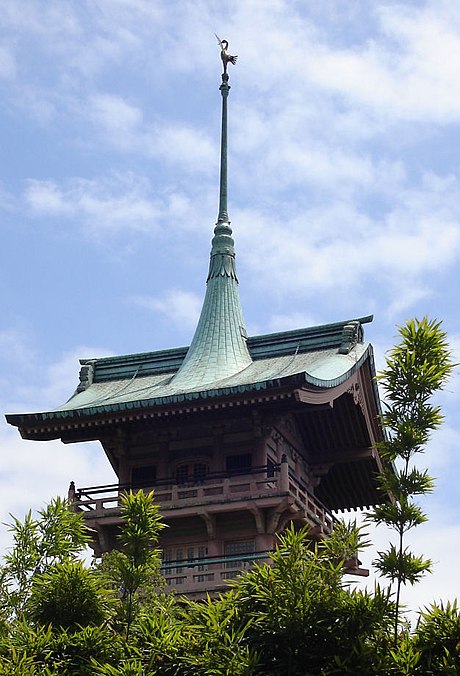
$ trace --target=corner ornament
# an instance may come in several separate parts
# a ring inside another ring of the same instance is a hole
[[[232,55],[228,54],[228,41],[225,39],[222,40],[215,34],[216,37],[221,50],[221,59],[223,63],[224,71],[224,75],[228,74],[227,73],[227,66],[229,62],[235,65],[237,60],[237,55]]]

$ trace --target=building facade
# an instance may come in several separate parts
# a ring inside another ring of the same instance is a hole
[[[372,347],[364,342],[363,325],[373,318],[363,317],[312,328],[248,337],[239,299],[234,244],[227,208],[227,124],[228,74],[224,72],[220,89],[222,96],[222,127],[219,213],[212,243],[206,293],[199,321],[190,347],[147,353],[81,361],[80,382],[70,401],[53,411],[8,415],[8,422],[18,427],[23,438],[38,440],[61,439],[65,444],[98,439],[119,480],[114,486],[70,487],[69,496],[75,508],[83,511],[87,524],[94,532],[94,551],[99,555],[117,546],[117,531],[120,523],[119,492],[131,489],[153,489],[168,528],[162,531],[163,571],[171,587],[192,595],[223,590],[227,581],[256,560],[265,560],[276,545],[276,536],[291,522],[310,526],[312,538],[326,537],[334,527],[337,512],[368,507],[382,500],[375,477],[382,464],[377,449],[383,435],[378,421],[379,403],[375,384]],[[347,563],[351,572],[363,573],[355,557]]]

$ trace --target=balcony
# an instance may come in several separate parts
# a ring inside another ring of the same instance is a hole
[[[155,490],[155,496],[165,520],[205,513],[214,514],[247,509],[249,500],[253,511],[274,509],[279,519],[283,509],[292,517],[311,526],[313,533],[319,536],[330,533],[334,526],[334,516],[316,497],[290,473],[287,462],[282,462],[243,470],[239,472],[209,473],[198,482],[190,481],[178,483],[173,478],[157,480],[153,485],[132,484],[117,484],[80,488],[76,489],[72,481],[69,491],[69,499],[75,510],[84,512],[85,519],[90,527],[101,524],[108,525],[118,523],[120,517],[119,500],[120,494],[128,490]],[[277,524],[273,525],[273,533],[276,529]]]
[[[178,593],[185,594],[191,598],[202,598],[209,593],[213,594],[225,591],[228,587],[228,582],[248,570],[255,563],[270,563],[270,552],[257,552],[243,556],[213,558],[209,557],[200,560],[184,561],[184,560],[164,562],[161,568],[161,572],[166,581],[167,586],[169,590],[174,590]],[[344,562],[344,573],[355,576],[367,577],[370,572],[366,569],[360,567],[360,562],[356,556],[352,556]]]
[[[161,568],[161,572],[166,581],[168,589],[181,594],[186,594],[190,597],[200,598],[210,592],[216,593],[228,590],[228,582],[236,578],[242,573],[252,567],[253,563],[268,563],[270,560],[268,552],[258,552],[253,554],[220,557],[216,558],[208,557],[200,560],[184,561],[184,560],[164,562]]]
[[[332,513],[293,476],[286,461],[276,465],[272,464],[230,473],[209,473],[198,482],[189,481],[178,483],[173,478],[155,481],[154,485],[128,485],[116,484],[75,489],[72,483],[69,492],[69,499],[74,509],[83,513],[87,525],[95,531],[99,540],[99,552],[110,550],[116,541],[107,536],[120,524],[120,494],[128,490],[154,490],[163,517],[172,524],[175,519],[197,515],[210,521],[215,514],[245,509],[251,511],[255,517],[265,511],[269,516],[265,522],[270,533],[280,532],[284,526],[279,517],[284,514],[287,520],[294,519],[311,527],[312,536],[319,538],[332,532],[336,520]],[[190,559],[164,560],[161,571],[169,589],[193,598],[201,598],[208,593],[214,594],[226,590],[228,582],[252,566],[254,562],[268,562],[270,552],[264,550],[241,554]],[[346,572],[355,575],[367,575],[368,571],[360,568],[357,557],[352,557],[345,564]]]

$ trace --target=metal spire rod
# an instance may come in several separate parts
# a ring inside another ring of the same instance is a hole
[[[227,195],[227,157],[228,153],[227,130],[227,100],[230,88],[228,81],[228,73],[222,73],[222,84],[219,88],[222,96],[222,116],[221,139],[220,174],[219,208],[218,223],[229,222],[228,212]]]
[[[221,51],[221,59],[223,63],[224,71],[222,74],[222,83],[219,88],[222,96],[222,117],[221,140],[220,175],[219,211],[217,224],[229,222],[228,214],[227,195],[227,157],[228,153],[227,130],[227,99],[229,94],[230,86],[228,83],[229,77],[227,71],[228,63],[236,64],[237,56],[229,55],[227,51],[228,47],[228,40],[222,40],[216,35]]]

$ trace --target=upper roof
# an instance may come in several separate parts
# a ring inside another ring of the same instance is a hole
[[[191,400],[230,396],[237,393],[267,389],[294,382],[324,389],[329,389],[343,383],[359,368],[370,352],[370,346],[363,342],[362,324],[372,320],[371,315],[357,319],[291,331],[257,336],[246,339],[250,361],[246,367],[223,377],[219,376],[205,384],[179,377],[187,356],[187,348],[181,348],[115,357],[81,360],[80,383],[72,397],[63,405],[51,411],[35,413],[7,415],[8,422],[19,427],[40,421],[65,419],[75,417],[82,418],[117,411],[151,408]]]

